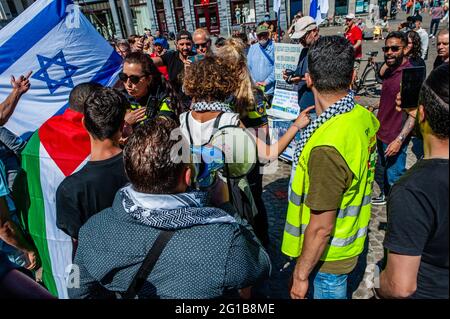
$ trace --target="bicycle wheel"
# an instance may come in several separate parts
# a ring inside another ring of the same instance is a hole
[[[360,93],[364,93],[364,95],[371,97],[375,97],[379,95],[380,94],[379,89],[379,84],[377,80],[375,69],[373,67],[369,67],[363,75],[360,82],[359,91]]]

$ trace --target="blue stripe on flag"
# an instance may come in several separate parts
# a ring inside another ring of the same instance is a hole
[[[66,9],[67,5],[72,4],[73,0],[55,0],[40,12],[28,23],[16,33],[0,47],[0,55],[2,58],[0,62],[0,75],[4,72],[37,43],[59,23],[66,15]]]
[[[310,13],[309,15],[316,20],[317,18],[318,10],[318,0],[311,0],[310,3]]]
[[[91,80],[91,82],[95,82],[99,83],[103,85],[106,85],[110,79],[121,65],[122,61],[121,57],[119,56],[115,50],[113,50],[110,56],[103,66]]]

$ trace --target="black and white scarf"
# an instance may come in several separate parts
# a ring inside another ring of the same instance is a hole
[[[146,194],[138,192],[130,185],[121,189],[122,203],[123,209],[134,219],[148,226],[163,229],[175,230],[199,225],[203,225],[219,223],[236,223],[236,219],[224,211],[220,209],[208,206],[208,193],[196,191],[187,193],[173,194]]]
[[[208,111],[215,111],[227,113],[235,113],[232,109],[229,104],[215,101],[216,102],[197,102],[192,104],[191,106],[191,110],[199,112]]]
[[[294,153],[293,162],[294,166],[297,165],[302,151],[306,144],[317,129],[319,128],[330,119],[336,116],[349,112],[354,108],[355,104],[354,99],[354,94],[351,90],[347,95],[328,108],[328,109],[307,126],[305,130],[301,134],[301,139],[297,144]]]

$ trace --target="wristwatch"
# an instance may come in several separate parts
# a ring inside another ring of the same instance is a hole
[[[405,139],[404,135],[400,134],[397,138],[403,143]]]

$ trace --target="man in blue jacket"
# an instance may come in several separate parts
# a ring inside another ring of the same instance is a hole
[[[256,32],[257,35],[258,43],[253,44],[250,48],[247,56],[250,73],[257,86],[264,87],[265,94],[268,95],[270,102],[273,96],[275,84],[275,58],[274,56],[275,50],[273,41],[269,38],[270,34],[269,29],[264,25],[259,25]]]

